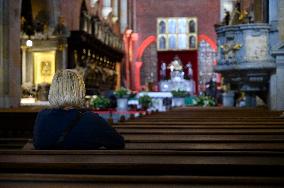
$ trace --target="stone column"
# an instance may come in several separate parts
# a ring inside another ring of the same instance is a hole
[[[0,62],[0,108],[6,108],[17,107],[20,105],[21,89],[21,72],[20,49],[20,16],[21,0],[0,0]]]
[[[128,16],[127,12],[128,8],[127,7],[128,3],[127,5],[127,0],[121,0],[120,3],[120,31],[123,32],[124,32],[127,26],[127,18]]]
[[[271,94],[270,98],[271,104],[271,106],[270,106],[272,110],[284,110],[284,44],[282,44],[279,48],[272,53],[275,56],[276,60],[276,72],[275,77],[273,77],[274,81],[275,82],[270,84],[275,88],[271,88],[272,93]]]
[[[27,68],[26,61],[26,57],[27,51],[26,53],[27,48],[26,46],[23,46],[21,47],[22,51],[22,84],[26,82],[26,76]]]
[[[278,26],[279,32],[279,36],[282,41],[284,40],[284,23],[283,25],[284,21],[284,2],[283,0],[279,0],[278,3],[278,9],[274,9],[277,10],[278,10],[278,20],[279,22]]]
[[[271,29],[270,36],[271,46],[273,50],[272,51],[272,55],[275,57],[276,61],[276,69],[275,74],[271,75],[270,82],[269,105],[272,110],[284,110],[284,42],[283,44],[284,36],[284,1],[280,0],[270,0],[269,3],[269,21],[272,27]],[[282,45],[278,43],[282,41]]]
[[[278,8],[279,8],[278,5],[279,5],[278,0],[270,0],[269,3],[269,24],[271,25],[270,34],[270,44],[272,47],[277,44],[279,40],[278,25]]]

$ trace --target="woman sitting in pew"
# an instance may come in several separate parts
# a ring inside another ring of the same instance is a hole
[[[39,112],[36,118],[33,135],[33,142],[35,149],[96,149],[100,148],[113,149],[123,149],[125,146],[123,137],[102,118],[99,115],[89,111],[85,111],[79,108],[83,107],[85,95],[85,85],[81,76],[74,71],[66,69],[59,71],[54,75],[50,89],[48,99],[52,109],[46,109]]]

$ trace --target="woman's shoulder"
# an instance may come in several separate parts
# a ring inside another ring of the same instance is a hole
[[[47,108],[45,109],[41,109],[43,110],[39,111],[39,114],[45,114],[56,113],[60,113],[64,110],[56,108]]]
[[[92,122],[95,122],[96,125],[106,125],[107,123],[105,119],[98,114],[94,112],[90,111],[85,111],[83,114],[84,119],[87,119]]]
[[[74,109],[66,110],[59,108],[51,108],[49,109],[45,109],[41,110],[38,114],[38,116],[63,116],[61,117],[71,116],[71,117],[76,115],[79,111],[78,109]]]
[[[84,110],[82,111],[83,110],[80,111],[81,113],[84,117],[95,118],[96,119],[101,117],[98,115],[98,114],[88,110]]]

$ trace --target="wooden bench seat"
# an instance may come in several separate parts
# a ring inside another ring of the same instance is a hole
[[[217,150],[221,151],[234,150],[246,150],[255,151],[253,150],[260,151],[284,151],[284,142],[270,141],[248,142],[234,141],[236,142],[228,141],[214,141],[208,142],[210,141],[190,142],[184,142],[156,141],[158,142],[150,141],[132,141],[126,144],[126,149],[130,150],[176,150],[174,151],[181,150],[188,151],[193,150],[197,151],[208,150]]]
[[[134,135],[125,136],[126,145],[126,149],[131,150],[187,150],[236,150],[247,150],[280,151],[284,151],[284,138],[275,138],[271,137],[267,138],[253,136],[251,137],[247,137],[243,136],[242,138],[224,135],[223,139],[218,137],[209,137],[205,136],[190,138],[192,137],[182,137],[178,135],[166,136],[154,135],[151,137],[142,135],[138,136]],[[0,149],[22,149],[27,142],[18,143],[11,139],[8,144],[2,143],[0,145]]]
[[[221,121],[217,122],[202,122],[184,121],[178,121],[174,122],[160,121],[158,119],[156,120],[150,121],[146,121],[132,122],[128,121],[119,123],[118,125],[158,125],[156,126],[163,125],[209,125],[207,126],[214,125],[233,125],[231,126],[238,125],[270,125],[268,126],[277,125],[284,126],[284,122],[272,122],[274,121],[266,122],[240,122],[236,121],[226,122]]]
[[[137,150],[83,150],[63,151],[53,150],[39,151],[35,150],[27,151],[17,151],[19,150],[8,151],[0,150],[0,173],[56,173],[74,173],[87,174],[91,173],[108,174],[141,174],[139,175],[147,174],[180,175],[184,174],[191,175],[251,175],[255,175],[274,176],[272,175],[284,176],[284,152],[263,152],[243,151],[189,151]],[[277,172],[273,170],[281,170]]]
[[[113,175],[103,175],[59,174],[35,174],[27,173],[23,174],[11,173],[0,173],[0,183],[1,187],[10,188],[49,188],[53,187],[68,188],[88,188],[92,187],[101,188],[105,188],[109,187],[116,188],[127,188],[131,187],[140,188],[149,188],[147,187],[156,188],[189,188],[187,187],[196,188],[217,188],[244,188],[242,187],[251,188],[282,188],[284,183],[283,177],[273,177],[253,176],[249,177],[239,176],[201,176],[179,175]]]
[[[167,121],[173,122],[177,121],[196,122],[214,122],[222,120],[222,122],[231,122],[235,121],[242,122],[272,122],[270,121],[277,122],[284,122],[284,118],[274,117],[266,117],[262,118],[258,117],[253,118],[251,117],[241,117],[243,118],[237,117],[236,118],[230,117],[221,117],[223,118],[217,117],[210,117],[206,118],[196,117],[189,118],[191,117],[162,117],[154,117],[148,118],[144,117],[146,118],[132,119],[127,122],[133,122],[158,121],[156,120],[160,121],[169,122]]]

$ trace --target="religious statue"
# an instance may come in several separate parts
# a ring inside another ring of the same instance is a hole
[[[166,32],[166,26],[164,21],[161,21],[159,24],[159,33],[161,33],[161,34]]]
[[[189,47],[192,48],[196,48],[196,38],[194,36],[190,36],[189,39]]]
[[[58,19],[58,23],[55,28],[53,32],[53,35],[66,36],[70,35],[69,34],[69,31],[67,27],[65,26],[64,22],[64,18],[63,16],[59,16]]]
[[[179,81],[184,79],[184,75],[182,63],[178,56],[175,56],[173,61],[169,64],[168,69],[172,70],[171,71],[170,73],[171,79],[171,80],[175,81]]]
[[[225,10],[225,14],[222,24],[227,25],[229,25],[231,18],[231,16],[229,11],[225,9],[224,12]]]
[[[182,63],[178,56],[175,56],[173,61],[172,61],[168,67],[169,70],[170,68],[171,72],[175,70],[176,71],[182,71],[183,69]]]
[[[33,23],[35,32],[35,38],[44,39],[46,34],[47,34],[49,18],[48,12],[43,10],[40,10],[36,16],[34,20],[34,25]]]
[[[166,64],[164,61],[161,65],[160,76],[161,74],[161,79],[164,80],[166,79],[166,68],[167,70]]]
[[[192,79],[193,77],[193,73],[192,66],[191,62],[189,62],[186,64],[186,68],[188,69],[188,74],[187,74],[189,79]]]
[[[192,19],[189,23],[189,31],[190,33],[194,33],[195,31],[195,23]]]
[[[230,25],[240,24],[240,20],[239,20],[241,13],[241,4],[239,0],[237,0],[234,5],[234,8],[232,12],[232,16],[229,24]]]
[[[164,36],[161,36],[159,39],[159,48],[161,49],[165,49],[166,47],[166,40]]]

